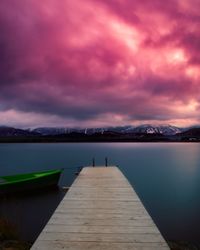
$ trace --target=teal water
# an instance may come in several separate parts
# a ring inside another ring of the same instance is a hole
[[[118,165],[136,191],[165,238],[172,240],[181,240],[199,242],[200,230],[200,144],[194,143],[55,143],[25,144],[0,144],[0,176],[5,175],[57,168],[66,168],[60,182],[61,186],[69,186],[75,178],[74,174],[79,166],[91,165],[92,159],[94,156],[97,165],[104,165],[104,157],[108,157],[109,165]],[[62,197],[63,193],[54,194],[49,193],[45,194],[12,200],[1,201],[0,208],[0,215],[7,213],[8,217],[15,218],[20,214],[20,224],[27,224],[27,220],[30,220],[27,210],[31,213],[33,218],[31,222],[36,231],[38,230],[34,222],[41,212],[49,215],[45,218],[46,222]],[[38,233],[24,229],[25,238],[34,239]]]

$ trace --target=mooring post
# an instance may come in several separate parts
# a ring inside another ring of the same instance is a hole
[[[93,158],[92,161],[92,166],[95,167],[95,158]]]
[[[107,168],[108,164],[108,159],[109,158],[105,157],[105,165]]]

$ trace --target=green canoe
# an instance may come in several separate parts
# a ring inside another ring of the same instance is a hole
[[[29,173],[25,174],[21,174],[9,176],[4,176],[0,177],[0,194],[15,192],[22,191],[26,191],[31,189],[35,189],[47,187],[52,186],[56,186],[58,183],[60,176],[63,171],[63,169],[58,169],[60,170],[51,170],[40,172]]]

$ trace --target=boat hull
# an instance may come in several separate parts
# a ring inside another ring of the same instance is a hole
[[[25,180],[21,182],[14,183],[7,185],[0,185],[0,195],[15,193],[25,193],[30,191],[37,190],[37,191],[41,189],[53,187],[57,187],[60,176],[62,172],[61,171],[45,176],[43,176],[40,178],[33,179],[29,180]]]

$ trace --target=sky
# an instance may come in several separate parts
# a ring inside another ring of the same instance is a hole
[[[76,127],[92,127],[149,124],[170,124],[184,127],[200,123],[200,13],[200,0],[194,0],[92,0],[1,0],[0,5],[0,124],[21,127],[57,126]]]

